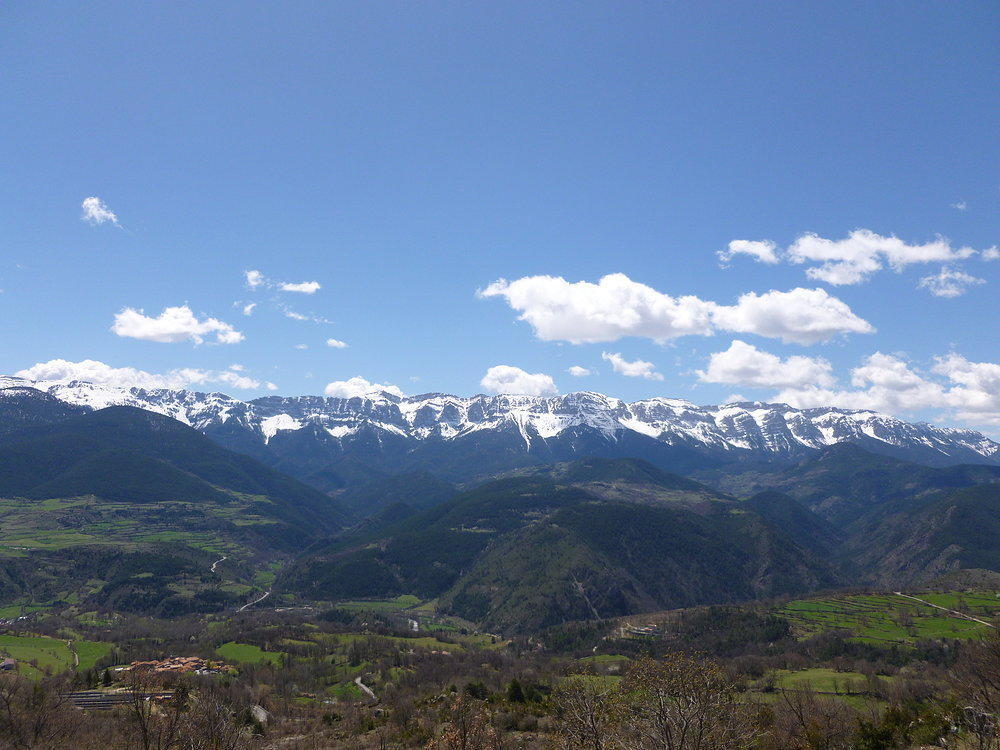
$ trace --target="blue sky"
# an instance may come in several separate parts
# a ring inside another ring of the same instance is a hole
[[[1000,324],[998,320],[998,202],[996,3],[981,2],[735,3],[337,3],[11,3],[0,10],[0,165],[0,342],[4,372],[156,381],[154,376],[239,395],[316,393],[355,376],[409,393],[596,390],[629,399],[665,394],[715,404],[731,396],[868,407],[996,432],[1000,423]],[[735,240],[775,243],[735,254],[723,264],[716,254]],[[319,283],[314,293],[281,290],[281,283]],[[82,203],[93,196],[100,203],[84,221]],[[248,289],[247,270],[259,271],[265,281]],[[571,365],[594,373],[575,378]]]

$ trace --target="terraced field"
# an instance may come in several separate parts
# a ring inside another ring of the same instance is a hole
[[[896,594],[860,595],[790,601],[778,613],[788,619],[799,636],[807,636],[830,630],[849,630],[857,640],[881,643],[911,643],[923,639],[967,639],[981,636],[990,626],[968,618],[973,617],[988,621],[1000,614],[1000,596],[986,592],[951,592],[947,593],[917,593],[910,595],[923,601]],[[956,610],[969,616],[947,612],[930,605]]]
[[[216,555],[246,553],[237,532],[240,527],[256,524],[267,526],[268,519],[248,513],[245,509],[256,496],[248,496],[245,505],[222,506],[177,502],[146,503],[106,502],[92,497],[51,499],[36,501],[17,499],[0,499],[0,519],[3,523],[3,534],[0,540],[0,556],[22,556],[32,550],[49,551],[82,545],[111,544],[131,549],[146,544],[159,542],[178,543]],[[219,531],[225,523],[233,524],[225,531]],[[177,531],[178,526],[188,530]]]

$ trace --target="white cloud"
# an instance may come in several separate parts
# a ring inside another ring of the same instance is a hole
[[[731,394],[724,399],[723,404],[730,404],[734,403],[745,402],[749,400],[741,394]]]
[[[319,324],[331,324],[332,321],[323,317],[309,314],[300,313],[282,304],[276,305],[281,311],[284,316],[290,319],[298,321],[308,321]]]
[[[814,343],[828,340],[841,333],[868,333],[874,330],[871,325],[854,315],[846,304],[821,289],[794,289],[788,292],[771,291],[762,295],[751,293],[743,295],[735,306],[726,306],[692,296],[674,298],[618,273],[605,276],[597,283],[583,282],[571,283],[560,277],[544,276],[525,277],[512,282],[500,279],[478,293],[483,297],[503,297],[510,307],[520,313],[519,319],[529,323],[539,339],[551,341],[561,340],[576,344],[614,341],[627,336],[647,337],[659,343],[685,335],[710,335],[717,329],[756,334],[798,343]]]
[[[832,406],[854,409],[867,409],[894,414],[905,415],[929,409],[942,409],[957,419],[973,424],[1000,424],[1000,363],[972,362],[957,354],[936,357],[931,372],[943,380],[935,380],[914,370],[909,363],[897,356],[877,352],[866,359],[862,365],[852,370],[851,382],[856,390],[834,390],[815,386],[788,389],[776,395],[776,400],[801,408]]]
[[[242,312],[244,316],[251,316],[253,312],[257,305],[258,304],[255,302],[245,304],[242,308]]]
[[[332,338],[328,338],[326,341],[326,345],[329,347],[342,349],[343,348],[347,348],[348,344],[346,342]]]
[[[866,280],[872,274],[887,264],[897,272],[911,264],[952,261],[967,258],[975,252],[971,247],[952,247],[948,240],[940,237],[934,241],[923,244],[909,244],[894,236],[883,236],[866,229],[853,230],[845,239],[832,240],[810,233],[800,236],[788,249],[788,258],[793,263],[821,263],[806,269],[807,276],[835,285],[856,284]]]
[[[575,377],[584,377],[592,375],[594,373],[589,369],[581,366],[575,365],[568,368],[566,372]]]
[[[95,360],[86,360],[74,362],[58,358],[45,362],[39,363],[15,373],[19,377],[35,380],[66,382],[77,380],[116,387],[154,389],[183,389],[192,386],[204,386],[214,383],[221,383],[239,389],[253,390],[262,387],[260,382],[233,369],[224,371],[206,370],[195,368],[178,368],[163,374],[157,374],[130,367],[117,368]],[[273,383],[267,383],[263,386],[273,391],[277,388]]]
[[[937,357],[933,369],[935,373],[944,376],[954,385],[948,393],[949,407],[955,410],[957,418],[972,422],[981,420],[1000,425],[1000,363],[980,362],[972,362],[954,352],[945,356]]]
[[[304,350],[308,349],[308,345],[304,344],[298,344],[294,346],[294,348],[300,350]]]
[[[695,334],[708,335],[712,329],[710,316],[713,304],[691,296],[676,299],[630,279],[624,273],[605,275],[597,284],[586,282],[571,283],[560,277],[544,276],[526,277],[510,282],[501,279],[489,285],[480,295],[486,297],[501,296],[534,328],[536,336],[543,340],[564,340],[575,344],[613,341],[625,336],[644,336],[661,342],[681,336]]]
[[[532,374],[516,367],[505,365],[498,365],[489,368],[481,380],[480,385],[489,392],[497,393],[523,395],[546,396],[558,394],[558,390],[551,376],[541,373]]]
[[[771,240],[754,241],[748,240],[733,240],[728,243],[727,249],[716,253],[722,265],[726,265],[737,255],[747,255],[759,262],[772,265],[779,263],[779,258],[776,252],[778,246]]]
[[[346,398],[363,397],[367,395],[372,395],[384,392],[401,398],[405,395],[400,388],[394,385],[373,383],[360,376],[356,376],[344,381],[334,381],[327,384],[324,391],[327,396],[338,398]]]
[[[926,288],[933,296],[948,298],[953,298],[963,295],[971,286],[985,283],[984,279],[975,277],[958,269],[954,269],[947,267],[942,267],[939,273],[921,278],[918,283],[918,288]]]
[[[119,336],[163,343],[176,343],[190,340],[197,344],[203,343],[205,337],[214,334],[216,343],[233,344],[242,341],[245,337],[229,324],[213,318],[198,320],[190,308],[185,305],[176,307],[167,307],[157,318],[146,316],[142,311],[131,308],[125,308],[115,316],[114,323],[111,330]]]
[[[182,370],[181,373],[188,373],[192,372],[196,374],[191,376],[191,384],[202,383],[221,382],[239,389],[256,389],[262,386],[260,382],[250,377],[231,371],[206,371],[198,370],[192,371]],[[272,382],[265,385],[270,390],[274,390],[277,388]]]
[[[306,282],[294,283],[282,282],[278,284],[279,290],[287,292],[292,292],[308,294],[312,294],[319,290],[321,286],[317,281],[308,281]]]
[[[92,225],[98,225],[109,223],[120,226],[118,219],[115,213],[111,211],[105,203],[99,197],[89,197],[84,199],[81,205],[82,210],[81,219],[86,222]]]
[[[839,335],[850,333],[874,333],[874,327],[853,313],[847,304],[822,289],[795,288],[787,292],[771,291],[759,295],[753,292],[742,295],[735,306],[717,306],[713,314],[713,321],[719,329],[742,333],[751,333],[771,338],[777,338],[787,343],[810,344],[827,341]]]
[[[967,210],[967,203],[964,201],[958,201],[958,202],[950,204],[952,208],[953,208],[959,211],[963,211],[963,212]]]
[[[625,360],[620,353],[614,353],[602,352],[602,359],[611,363],[613,371],[628,377],[641,377],[649,380],[664,381],[663,375],[655,371],[655,366],[653,363],[641,360],[629,361]]]
[[[811,385],[826,387],[834,385],[835,379],[832,374],[832,366],[826,359],[795,355],[784,359],[739,340],[734,340],[726,351],[711,353],[707,368],[703,371],[697,371],[698,378],[704,382],[765,388],[805,387]]]
[[[991,247],[983,250],[981,254],[983,260],[992,261],[1000,259],[1000,247],[996,246]]]
[[[244,272],[246,284],[250,289],[267,288],[273,288],[285,292],[309,294],[313,294],[322,288],[320,283],[316,281],[290,282],[275,281],[267,277],[259,270],[249,270]]]

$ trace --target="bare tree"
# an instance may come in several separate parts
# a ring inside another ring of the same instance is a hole
[[[127,676],[128,703],[120,715],[122,731],[132,746],[146,750],[174,750],[180,747],[184,714],[188,706],[188,690],[182,682],[175,685],[171,696],[161,700],[157,696],[163,694],[163,684],[156,675],[146,670],[132,669]]]
[[[1000,629],[994,628],[988,637],[977,643],[969,645],[950,675],[950,681],[962,710],[962,722],[971,735],[977,750],[994,750],[1000,747]]]
[[[72,736],[76,723],[67,697],[68,685],[64,679],[50,679],[35,683],[17,674],[0,675],[0,737],[7,747],[24,750],[62,746]]]
[[[622,686],[629,709],[627,748],[637,750],[740,750],[752,746],[759,732],[753,706],[741,700],[735,686],[722,669],[709,660],[678,652],[660,660],[646,658],[635,662],[626,673]]]
[[[559,733],[565,747],[592,750],[617,750],[622,747],[622,730],[624,706],[621,691],[614,685],[600,678],[577,675],[566,679],[555,691],[554,697],[559,725]]]
[[[774,738],[778,747],[799,748],[803,750],[848,750],[859,715],[842,701],[819,696],[808,690],[782,690],[778,701],[774,705]]]
[[[233,706],[214,696],[207,694],[200,694],[192,702],[185,716],[179,746],[185,750],[245,750],[253,745],[253,735],[247,723],[241,720],[240,713]]]
[[[442,732],[429,743],[428,750],[503,750],[504,744],[502,733],[494,724],[493,717],[485,702],[460,695],[451,702],[448,709],[449,718],[444,724]]]

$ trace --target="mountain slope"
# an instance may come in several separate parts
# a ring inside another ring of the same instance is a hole
[[[941,574],[962,568],[1000,569],[1000,466],[968,465],[933,468],[867,452],[856,445],[843,444],[830,447],[795,465],[769,472],[757,472],[723,478],[722,485],[732,490],[752,491],[771,487],[746,501],[759,514],[779,523],[796,542],[852,571],[856,580],[882,585],[901,586],[927,581]]]
[[[347,489],[336,496],[338,503],[349,513],[358,518],[369,518],[394,505],[404,505],[414,510],[426,508],[448,500],[458,492],[453,485],[437,478],[428,472],[414,472],[381,478],[368,483]]]
[[[716,472],[712,478],[718,486],[735,494],[746,494],[768,490],[776,490],[790,495],[836,526],[846,527],[884,504],[897,499],[915,499],[938,490],[955,489],[1000,481],[1000,466],[962,465],[934,468],[870,452],[855,445],[845,443],[828,447],[794,465],[768,470],[726,475]]]
[[[442,598],[442,603],[464,617],[502,631],[534,631],[566,620],[610,617],[637,612],[744,600],[835,586],[840,580],[831,570],[760,519],[736,507],[718,508],[704,515],[679,508],[645,506],[626,503],[583,503],[562,509],[491,547]]]
[[[281,588],[315,600],[414,593],[424,597],[440,596],[443,606],[464,617],[504,631],[527,631],[572,619],[610,616],[670,607],[804,591],[836,584],[838,575],[765,519],[733,500],[640,461],[590,459],[492,482],[406,517],[386,519],[384,525],[370,524],[294,565],[280,583]]]
[[[896,503],[890,508],[884,509],[878,519],[871,519],[864,529],[849,543],[856,564],[870,571],[876,581],[893,586],[927,582],[947,573],[964,569],[980,569],[1000,571],[1000,484],[990,483],[948,491],[941,491],[917,508],[905,503]]]
[[[0,607],[18,601],[75,601],[87,606],[167,616],[238,608],[251,591],[256,573],[289,558],[309,543],[341,528],[345,515],[334,500],[297,481],[279,474],[248,457],[225,450],[194,429],[162,415],[127,407],[114,407],[8,433],[0,441]]]
[[[225,450],[194,429],[162,415],[130,407],[111,407],[50,424],[28,428],[5,436],[0,444],[0,495],[43,498],[93,494],[105,499],[219,501],[226,499],[219,489],[268,498],[267,513],[311,532],[341,528],[346,516],[334,501],[302,483],[271,470],[251,458]]]
[[[753,496],[746,500],[746,505],[767,522],[782,529],[788,537],[804,548],[820,554],[825,558],[832,554],[844,540],[845,535],[834,525],[808,508],[800,502],[780,492],[768,491]]]
[[[4,379],[0,378],[0,438],[7,434],[32,426],[56,422],[89,411],[86,407],[71,404],[57,398],[46,392],[29,387],[2,387]]]

